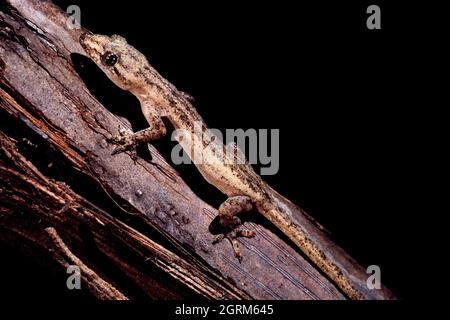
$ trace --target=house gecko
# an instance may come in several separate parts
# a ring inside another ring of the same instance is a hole
[[[227,238],[231,241],[235,256],[240,260],[242,259],[236,238],[241,237],[255,237],[255,232],[240,228],[241,222],[238,215],[255,209],[277,227],[351,299],[381,299],[391,296],[382,290],[369,290],[366,285],[367,275],[363,269],[330,240],[308,220],[292,214],[292,209],[281,196],[266,184],[247,162],[237,163],[226,161],[214,151],[225,147],[220,140],[209,136],[208,141],[215,144],[215,148],[205,148],[204,137],[196,137],[195,123],[200,123],[202,128],[201,133],[206,136],[211,134],[201,117],[192,104],[191,99],[162,77],[149,63],[145,56],[129,44],[123,37],[115,35],[109,36],[94,34],[87,32],[80,37],[80,43],[87,54],[106,75],[112,81],[119,87],[134,94],[140,102],[142,111],[150,127],[137,132],[120,130],[120,135],[115,141],[118,145],[112,154],[134,149],[136,144],[148,142],[163,137],[167,131],[162,119],[167,118],[175,129],[182,129],[188,133],[177,139],[180,144],[189,155],[204,178],[229,197],[219,206],[219,220],[224,232],[217,237],[214,242]],[[203,161],[196,161],[198,153],[203,155]],[[241,155],[237,147],[232,147],[237,155]],[[205,156],[208,161],[204,161]]]

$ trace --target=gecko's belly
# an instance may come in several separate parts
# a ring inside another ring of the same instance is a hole
[[[213,185],[223,193],[230,196],[246,193],[240,185],[240,181],[238,181],[232,176],[223,173],[223,166],[217,166],[210,164],[196,164],[196,166],[202,175],[209,183]]]
[[[223,193],[230,197],[240,195],[247,195],[255,201],[261,200],[265,198],[263,183],[259,176],[254,173],[252,168],[244,164],[231,165],[225,165],[221,164],[217,165],[213,164],[197,164],[196,166],[202,175],[209,183],[213,185]]]
[[[177,139],[184,150],[206,180],[213,185],[223,193],[229,196],[242,195],[246,195],[255,200],[259,200],[262,196],[262,179],[253,171],[252,167],[241,158],[236,158],[232,153],[230,154],[221,142],[216,142],[205,143],[205,140],[198,139],[192,133],[186,132],[182,139]]]

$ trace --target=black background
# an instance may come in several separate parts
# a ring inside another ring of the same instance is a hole
[[[416,258],[416,229],[411,226],[417,209],[414,203],[422,197],[417,191],[420,175],[417,171],[417,145],[421,143],[422,111],[412,106],[422,101],[419,73],[423,67],[417,40],[423,36],[416,14],[422,9],[408,2],[393,4],[380,1],[351,3],[344,1],[318,1],[313,4],[276,1],[265,4],[259,2],[204,1],[200,4],[169,2],[157,5],[151,1],[129,1],[119,4],[109,1],[54,1],[63,8],[76,3],[81,7],[81,24],[96,33],[121,35],[147,56],[151,64],[167,79],[180,89],[194,95],[196,107],[209,126],[215,128],[280,128],[280,169],[277,175],[263,177],[276,190],[306,210],[332,233],[332,238],[364,266],[375,264],[381,267],[383,282],[401,297],[406,299],[418,297],[410,267]],[[36,280],[36,274],[26,272],[27,261],[7,250],[7,261],[1,268],[22,276],[18,287],[13,278],[5,284],[14,287],[17,294],[34,296],[37,289],[42,297],[60,297],[65,295],[54,288],[52,275],[44,273],[44,279]],[[105,106],[134,110],[130,120],[138,127],[145,126],[138,102],[109,82],[98,70],[94,70],[86,84]],[[177,168],[193,190],[204,200],[217,206],[225,197],[201,179],[193,166],[182,165]],[[366,29],[366,7],[371,4],[379,4],[382,12],[382,30]],[[168,160],[170,138],[156,143]],[[42,292],[41,282],[46,284],[47,291]]]

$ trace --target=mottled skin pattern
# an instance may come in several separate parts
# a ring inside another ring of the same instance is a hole
[[[149,141],[160,138],[167,132],[161,117],[167,117],[176,129],[184,129],[191,133],[177,140],[189,155],[207,181],[229,197],[219,208],[220,221],[226,231],[214,241],[219,241],[224,238],[231,240],[236,256],[240,259],[240,252],[235,238],[240,236],[253,237],[254,233],[250,231],[236,228],[240,222],[236,215],[254,208],[268,219],[286,235],[351,298],[363,298],[364,296],[356,287],[336,260],[325,253],[326,245],[318,243],[314,235],[310,235],[275,198],[272,191],[254,171],[249,164],[226,164],[223,157],[219,157],[213,152],[207,152],[208,164],[195,162],[195,154],[205,152],[205,145],[201,143],[192,144],[195,138],[194,123],[200,121],[202,125],[202,134],[210,135],[209,131],[188,97],[163,78],[148,62],[144,55],[128,44],[124,38],[115,35],[111,37],[86,33],[80,37],[80,43],[89,56],[117,86],[132,93],[139,99],[143,113],[151,127],[133,135],[122,132],[122,137],[115,141],[122,144],[113,153],[129,150],[134,143]],[[224,147],[217,138],[213,143],[219,148]]]

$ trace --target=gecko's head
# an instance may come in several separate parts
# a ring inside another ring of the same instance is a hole
[[[132,90],[135,88],[142,88],[145,84],[145,73],[148,72],[148,63],[144,55],[126,42],[125,38],[117,35],[109,36],[87,33],[83,33],[80,38],[80,43],[87,54],[117,86],[125,90]]]

